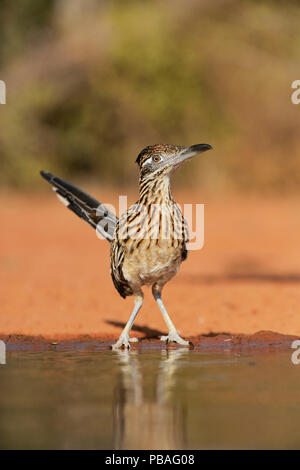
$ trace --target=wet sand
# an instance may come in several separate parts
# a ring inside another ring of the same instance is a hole
[[[251,335],[240,335],[216,333],[194,336],[186,338],[191,342],[189,349],[193,351],[220,352],[224,351],[233,352],[269,352],[291,350],[292,341],[299,339],[299,336],[291,335],[283,335],[269,331],[261,331]],[[0,339],[6,342],[6,351],[85,351],[110,350],[112,342],[116,339],[115,335],[101,335],[97,337],[88,335],[74,336],[71,338],[60,339],[41,336],[17,335],[0,335]],[[131,349],[139,351],[166,349],[172,351],[175,349],[188,349],[174,343],[167,345],[159,339],[158,335],[154,333],[142,336],[138,343],[133,343]]]
[[[203,250],[190,252],[178,275],[168,283],[164,291],[164,298],[168,311],[181,334],[202,345],[247,344],[286,345],[300,335],[300,201],[296,199],[232,199],[225,202],[218,200],[203,200],[198,194],[174,193],[179,203],[192,202],[205,203],[205,244]],[[99,239],[90,227],[71,213],[50,194],[43,195],[0,195],[0,204],[3,223],[1,231],[0,258],[0,337],[12,343],[37,341],[49,343],[58,341],[85,342],[108,342],[118,337],[132,310],[132,298],[122,299],[115,290],[109,274],[109,243]],[[145,303],[135,323],[134,335],[144,339],[142,343],[162,344],[155,338],[167,331],[160,313],[152,298],[150,290],[145,288]],[[116,202],[117,195],[110,191],[102,191],[98,188],[94,196],[102,195],[102,202]],[[129,203],[134,202],[135,196],[130,194]],[[279,336],[273,332],[293,337]]]

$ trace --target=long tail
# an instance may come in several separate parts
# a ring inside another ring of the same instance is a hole
[[[78,216],[87,222],[110,242],[113,240],[117,221],[117,217],[102,204],[86,193],[73,185],[47,172],[41,171],[41,176],[47,180],[52,186],[58,198],[64,205]]]

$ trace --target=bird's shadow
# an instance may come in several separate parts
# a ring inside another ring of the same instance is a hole
[[[198,273],[183,274],[181,278],[182,280],[190,282],[197,282],[205,284],[215,284],[227,282],[229,283],[238,282],[247,282],[272,283],[285,284],[300,283],[300,272],[295,271],[277,272],[267,267],[263,261],[257,257],[243,255],[245,256],[232,257],[224,266],[223,272],[212,274],[202,274]]]
[[[225,331],[216,332],[212,331],[208,333],[203,333],[200,335],[199,336],[206,338],[211,338],[221,336],[230,336],[233,334],[229,332],[223,332]]]
[[[145,336],[140,339],[158,339],[162,336],[166,335],[167,333],[166,332],[155,329],[150,328],[145,325],[133,325],[131,329],[138,332],[144,333]],[[106,323],[123,329],[127,323],[110,320],[106,320]]]
[[[244,273],[232,272],[233,273],[228,273],[212,275],[182,275],[181,280],[192,282],[197,282],[205,284],[214,284],[226,282],[262,282],[260,283],[269,282],[283,284],[287,284],[300,283],[300,274],[292,272],[284,274],[268,272],[248,272]]]
[[[131,330],[135,331],[140,332],[145,334],[146,335],[140,339],[158,339],[162,336],[163,336],[167,334],[166,332],[155,329],[150,328],[144,325],[133,325]],[[215,332],[211,332],[202,334],[200,335],[205,338],[209,338],[216,337],[220,335],[229,336],[231,336],[231,334],[232,333],[220,331],[222,332]],[[119,327],[122,329],[125,327],[126,323],[124,322],[119,322],[111,320],[106,320],[106,323],[114,326]]]

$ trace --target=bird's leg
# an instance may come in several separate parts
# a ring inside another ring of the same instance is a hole
[[[164,319],[168,328],[169,332],[167,336],[161,336],[160,340],[164,341],[169,342],[175,342],[182,345],[190,345],[190,343],[182,338],[181,338],[176,329],[169,315],[168,314],[161,298],[161,288],[154,284],[152,288],[152,292],[155,299],[162,313]]]
[[[132,313],[129,319],[118,340],[113,346],[112,344],[112,349],[115,350],[122,347],[123,346],[128,349],[130,349],[130,342],[136,342],[139,340],[136,338],[130,338],[129,335],[131,329],[135,319],[143,303],[143,294],[141,290],[138,294],[135,294],[134,299],[134,308]]]

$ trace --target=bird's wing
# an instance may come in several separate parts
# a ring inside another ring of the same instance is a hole
[[[123,298],[133,294],[133,292],[128,282],[125,278],[123,272],[123,266],[125,254],[126,247],[118,237],[118,228],[119,220],[116,227],[116,237],[111,245],[111,276],[115,287],[119,293]]]
[[[183,215],[182,216],[182,246],[181,255],[182,261],[186,260],[186,259],[188,255],[188,249],[189,235],[188,226],[186,221]]]
[[[176,234],[180,242],[181,250],[181,257],[182,261],[186,260],[188,253],[189,232],[187,223],[180,209],[176,203],[174,203],[174,222]]]
[[[58,177],[53,176],[52,174],[41,171],[41,176],[47,180],[52,186],[57,196],[64,205],[78,216],[87,222],[104,237],[111,242],[114,238],[115,229],[118,218],[102,204],[82,190]]]

